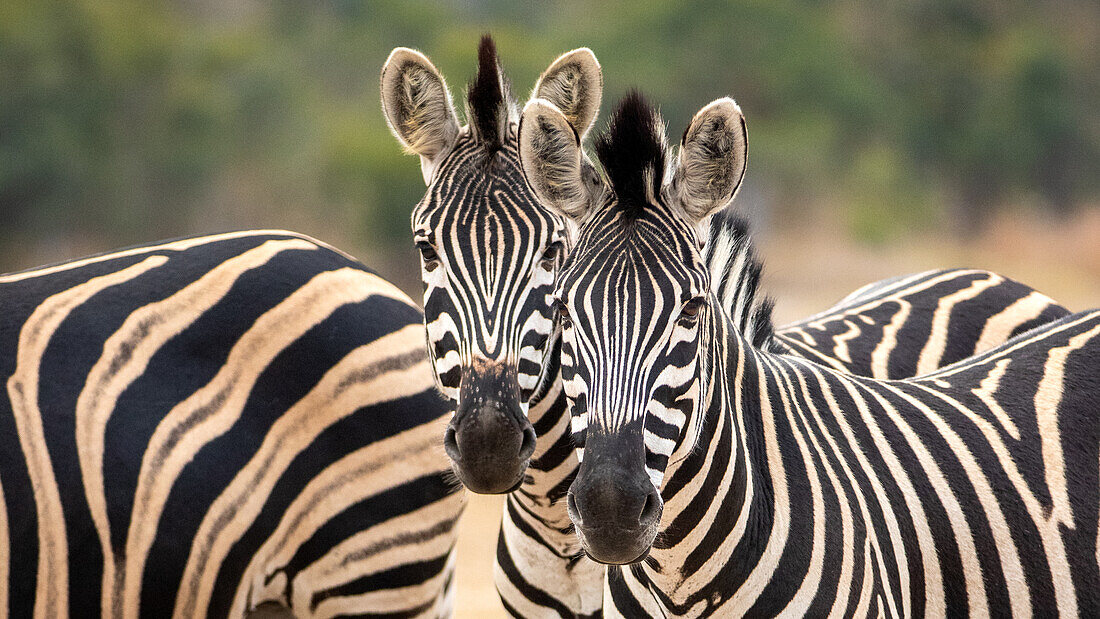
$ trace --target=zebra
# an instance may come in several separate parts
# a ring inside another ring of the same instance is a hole
[[[412,213],[412,228],[421,259],[427,343],[439,389],[456,408],[443,441],[457,477],[474,493],[508,493],[496,550],[493,579],[506,610],[517,616],[594,616],[602,606],[603,566],[583,557],[563,501],[577,466],[557,366],[558,350],[549,295],[571,238],[566,219],[541,206],[523,180],[517,155],[517,109],[490,36],[480,40],[477,73],[467,92],[467,126],[460,126],[444,78],[424,54],[407,48],[394,49],[381,73],[382,108],[393,134],[409,152],[419,155],[428,191]],[[561,55],[541,74],[533,94],[554,101],[568,117],[580,140],[595,121],[602,93],[602,70],[591,49],[581,48]]]
[[[905,378],[923,374],[992,348],[1021,333],[1070,314],[1068,310],[1045,295],[1021,283],[986,270],[957,268],[934,270],[875,282],[860,288],[825,311],[777,329],[764,346],[770,350],[801,356],[846,372],[880,379]],[[754,312],[770,313],[771,301],[754,303],[762,267],[749,236],[747,220],[726,208],[711,218],[702,257],[718,298],[743,333],[751,320],[767,320],[767,316],[754,316]]]
[[[421,311],[404,293],[347,255],[301,234],[274,230],[254,230],[166,241],[0,276],[0,343],[7,398],[0,399],[0,433],[10,441],[0,462],[0,609],[14,616],[262,616],[320,617],[364,614],[451,615],[456,527],[465,500],[440,443],[449,409],[436,392],[423,341]]]
[[[750,319],[747,331],[722,307],[699,249],[711,216],[733,197],[745,171],[746,135],[742,112],[729,97],[713,101],[693,117],[667,176],[663,120],[641,96],[633,92],[618,105],[594,149],[607,174],[601,185],[576,193],[551,192],[581,177],[579,145],[567,133],[568,121],[547,104],[529,103],[522,114],[519,150],[528,181],[545,203],[578,221],[579,237],[563,266],[554,292],[562,331],[561,368],[581,465],[566,499],[582,545],[590,556],[609,565],[604,612],[630,616],[774,615],[778,614],[931,616],[1048,614],[1098,616],[1100,606],[1100,310],[1072,314],[1028,331],[999,346],[917,378],[893,381],[856,376],[802,358],[768,351],[768,322]]]
[[[577,468],[560,381],[557,333],[546,334],[555,310],[548,299],[549,282],[572,243],[573,228],[540,203],[517,172],[516,129],[511,116],[493,155],[477,135],[477,103],[490,100],[510,114],[512,102],[491,41],[482,39],[479,68],[468,98],[469,127],[460,129],[444,79],[424,55],[403,47],[393,51],[382,72],[383,107],[392,132],[408,150],[420,156],[429,190],[411,217],[422,262],[428,340],[442,392],[453,402],[461,400],[460,385],[465,370],[491,365],[506,368],[497,374],[520,384],[506,389],[518,394],[536,433],[536,448],[522,486],[508,497],[497,547],[495,581],[506,609],[519,616],[587,616],[599,611],[603,570],[583,557],[566,512],[565,495]],[[864,288],[864,304],[842,303],[835,312],[817,315],[812,325],[797,324],[776,334],[776,345],[800,346],[796,354],[815,354],[842,364],[884,358],[895,373],[917,362],[908,351],[939,350],[942,362],[974,353],[977,342],[971,337],[988,319],[1003,340],[1011,333],[1069,313],[1045,296],[989,272],[956,269],[881,290]],[[599,104],[601,75],[598,62],[589,50],[574,50],[555,61],[540,78],[532,95],[552,98],[554,105],[564,105],[578,143],[591,128]],[[760,268],[753,268],[744,221],[730,215],[730,239],[745,237],[746,243],[709,243],[707,262],[734,282],[756,281]],[[525,359],[503,345],[494,354],[484,349],[489,336],[472,330],[489,322],[526,346]],[[510,237],[490,243],[476,226],[490,216],[506,223]],[[521,443],[520,423],[497,429],[514,435],[498,442],[510,448]],[[922,343],[913,326],[939,324],[944,314],[950,318],[947,328],[930,330]],[[903,334],[882,345],[882,331],[888,328]],[[499,96],[473,93],[486,85],[501,89]],[[476,411],[459,403],[455,421]],[[517,475],[508,474],[495,490],[512,486]],[[573,65],[576,76],[561,80],[562,69]],[[474,353],[489,360],[476,364],[463,360]],[[520,461],[497,469],[510,472],[527,464]],[[850,323],[863,327],[854,337]],[[585,172],[598,181],[594,167]],[[486,490],[476,479],[470,487]],[[721,292],[733,296],[734,285]],[[497,199],[486,198],[489,186]],[[500,264],[510,267],[498,276]],[[484,290],[497,290],[486,299]]]

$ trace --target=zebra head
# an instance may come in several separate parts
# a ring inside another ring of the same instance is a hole
[[[428,346],[440,390],[457,406],[443,441],[458,477],[472,492],[502,493],[519,485],[535,447],[535,433],[527,415],[528,407],[542,395],[557,344],[551,299],[554,283],[572,234],[567,219],[541,205],[523,178],[518,159],[518,112],[490,37],[480,40],[478,73],[467,90],[467,125],[460,126],[444,78],[423,54],[403,47],[394,50],[382,71],[382,104],[391,130],[408,151],[420,156],[427,192],[411,213],[414,241],[420,249]],[[594,122],[602,92],[602,73],[592,51],[582,48],[559,57],[539,78],[533,96],[555,101],[582,136]]]
[[[742,114],[733,99],[718,99],[697,113],[683,137],[675,165],[667,176],[663,120],[640,96],[632,92],[615,109],[607,127],[596,139],[596,153],[607,175],[596,183],[586,182],[579,142],[553,104],[536,100],[525,107],[520,126],[520,157],[528,180],[543,201],[580,224],[578,241],[562,267],[555,293],[562,333],[561,371],[571,413],[573,434],[582,464],[568,494],[568,507],[585,550],[595,560],[616,565],[638,561],[646,557],[657,533],[663,506],[660,491],[667,466],[691,452],[699,432],[706,385],[710,324],[721,312],[699,247],[710,216],[730,202],[745,172],[746,137]]]

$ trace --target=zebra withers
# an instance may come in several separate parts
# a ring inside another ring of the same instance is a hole
[[[609,178],[593,193],[546,200],[581,221],[579,240],[563,267],[556,290],[563,327],[561,364],[582,466],[570,491],[570,512],[588,554],[607,563],[635,564],[608,569],[609,607],[628,616],[792,613],[914,616],[1031,614],[1053,610],[1068,616],[1100,614],[1100,311],[1077,313],[1029,331],[996,348],[918,378],[891,382],[855,376],[794,357],[762,350],[769,328],[759,324],[751,341],[742,334],[718,301],[697,241],[710,216],[733,196],[744,172],[745,132],[740,109],[727,98],[701,109],[690,125],[669,183],[662,182],[666,154],[662,121],[636,94],[622,102],[596,148]],[[544,179],[536,158],[543,155],[520,130],[524,168],[536,191],[558,179]],[[540,114],[532,132],[565,126],[549,107],[529,108],[523,115]],[[573,154],[551,153],[554,160],[570,160]]]
[[[0,607],[17,616],[241,616],[262,605],[278,604],[298,617],[390,613],[437,616],[450,614],[455,530],[465,495],[451,477],[439,438],[445,426],[447,407],[437,394],[424,347],[420,311],[403,293],[351,258],[307,237],[282,231],[249,231],[177,240],[115,252],[0,277],[0,339],[7,397],[0,401],[2,432],[10,441],[0,464]]]

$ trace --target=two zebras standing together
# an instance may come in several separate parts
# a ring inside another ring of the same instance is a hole
[[[983,271],[940,271],[870,285],[823,314],[772,333],[769,303],[758,297],[760,267],[738,218],[715,213],[731,200],[745,169],[745,126],[735,103],[722,99],[703,109],[688,127],[667,185],[663,126],[640,97],[626,98],[595,145],[605,177],[580,148],[599,108],[603,81],[596,58],[585,48],[562,56],[543,74],[520,118],[490,40],[483,39],[462,127],[439,71],[417,51],[396,49],[382,71],[383,108],[396,137],[421,160],[428,191],[412,215],[425,285],[424,314],[402,293],[346,255],[300,235],[274,231],[232,233],[150,245],[0,277],[6,388],[0,421],[10,442],[0,463],[0,607],[17,616],[447,615],[452,604],[455,528],[465,497],[449,470],[476,492],[509,492],[498,544],[496,582],[506,608],[518,615],[805,614],[1098,613],[1100,414],[1100,315],[1069,312],[1025,286]]]
[[[595,118],[602,87],[599,64],[587,49],[564,54],[543,73],[520,116],[490,40],[480,47],[478,73],[467,93],[467,126],[460,126],[443,78],[424,55],[395,49],[382,73],[383,107],[396,138],[420,158],[429,192],[413,211],[412,226],[421,254],[430,355],[442,390],[457,405],[444,442],[460,480],[478,492],[509,492],[497,552],[497,585],[507,609],[518,615],[791,615],[1100,614],[1100,312],[1074,315],[1024,285],[981,271],[940,271],[872,284],[821,315],[772,333],[769,302],[758,295],[760,268],[739,219],[719,212],[732,200],[746,169],[745,121],[733,100],[723,98],[701,109],[685,132],[670,167],[662,120],[637,94],[623,100],[595,144],[602,175],[581,146]]]

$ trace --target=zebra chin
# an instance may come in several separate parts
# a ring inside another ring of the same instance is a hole
[[[481,494],[500,494],[514,491],[523,481],[526,470],[536,445],[536,435],[520,404],[515,370],[500,369],[496,364],[485,363],[464,369],[457,408],[444,436],[444,448],[452,462],[452,468],[458,478],[470,491]]]
[[[656,536],[658,528],[655,524],[650,527],[633,531],[589,529],[580,525],[576,526],[577,535],[585,554],[594,561],[609,565],[624,565],[642,562],[648,557]]]

